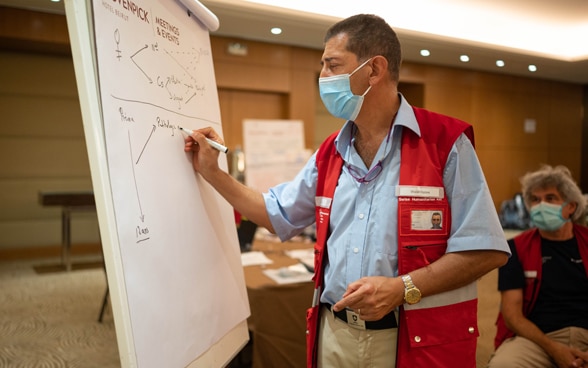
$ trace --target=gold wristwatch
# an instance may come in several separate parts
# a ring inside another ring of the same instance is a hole
[[[401,276],[405,287],[404,298],[405,302],[410,305],[418,303],[421,299],[421,292],[414,284],[410,276],[411,275],[406,274]]]

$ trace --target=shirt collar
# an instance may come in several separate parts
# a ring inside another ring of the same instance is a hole
[[[397,130],[399,126],[405,127],[411,130],[420,137],[421,135],[419,125],[411,105],[407,101],[401,93],[398,93],[400,100],[400,106],[396,116],[394,124],[392,128],[393,130]],[[354,129],[354,122],[347,120],[335,140],[335,144],[338,152],[345,158]]]

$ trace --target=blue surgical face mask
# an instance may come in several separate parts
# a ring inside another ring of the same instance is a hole
[[[329,77],[319,78],[319,85],[320,95],[323,102],[328,111],[334,116],[340,118],[353,121],[357,118],[363,103],[364,97],[372,87],[370,85],[361,97],[353,94],[350,87],[350,77],[368,63],[372,59],[370,58],[360,65],[352,72],[348,74],[342,74]]]
[[[570,219],[563,219],[562,212],[563,208],[567,203],[560,205],[558,205],[542,202],[530,208],[530,217],[533,224],[539,229],[547,231],[555,231],[561,228],[566,222],[570,221]]]

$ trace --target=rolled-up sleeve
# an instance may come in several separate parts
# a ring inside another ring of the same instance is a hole
[[[444,174],[444,182],[451,208],[452,222],[450,239],[449,237],[447,252],[490,249],[510,253],[492,198],[479,161],[470,140],[463,133],[456,142],[449,155]]]
[[[268,215],[276,233],[282,241],[289,239],[294,236],[299,234],[307,227],[315,221],[315,202],[317,174],[315,160],[316,152],[308,161],[304,167],[296,176],[292,181],[280,184],[274,187],[270,188],[268,192],[263,194]]]

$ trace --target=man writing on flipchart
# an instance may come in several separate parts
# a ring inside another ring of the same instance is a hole
[[[476,279],[507,261],[509,250],[483,174],[473,148],[473,132],[470,125],[459,120],[410,106],[397,89],[401,59],[400,44],[393,29],[378,16],[361,14],[340,21],[327,31],[319,85],[322,100],[333,115],[347,120],[342,129],[328,138],[293,181],[281,184],[262,194],[242,185],[217,167],[218,152],[207,144],[205,138],[223,142],[211,128],[199,129],[186,139],[184,150],[193,154],[193,167],[238,211],[286,241],[316,221],[317,241],[315,248],[315,299],[308,313],[307,367],[474,367],[477,336]],[[440,229],[431,230],[430,217],[433,212],[441,213]]]

